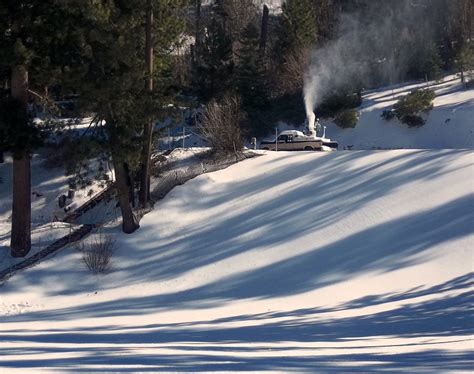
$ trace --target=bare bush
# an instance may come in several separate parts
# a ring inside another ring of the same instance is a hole
[[[112,256],[115,250],[115,242],[110,236],[106,236],[99,233],[99,234],[92,243],[86,244],[81,247],[82,255],[83,260],[86,265],[93,273],[100,274],[107,272],[109,270]]]
[[[198,126],[201,133],[216,153],[237,153],[243,149],[243,141],[240,126],[241,121],[245,118],[245,114],[241,110],[240,99],[236,96],[227,95],[219,102],[213,100],[208,104],[202,122]]]

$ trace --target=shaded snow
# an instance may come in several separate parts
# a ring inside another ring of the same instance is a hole
[[[132,235],[120,234],[117,226],[106,229],[116,235],[118,246],[111,273],[94,277],[85,268],[77,251],[70,249],[10,279],[0,289],[2,365],[6,372],[37,368],[72,372],[139,371],[363,371],[367,370],[425,372],[469,371],[472,366],[473,298],[472,276],[474,233],[473,157],[469,150],[402,150],[317,153],[311,152],[273,152],[194,179],[170,192],[141,222],[141,229]]]

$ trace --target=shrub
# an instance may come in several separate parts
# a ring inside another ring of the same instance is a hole
[[[397,118],[403,123],[404,123],[411,127],[415,127],[422,126],[425,122],[421,116],[422,113],[429,112],[433,107],[433,101],[435,97],[434,91],[430,89],[423,90],[416,90],[401,99],[395,104],[393,109]]]
[[[392,109],[390,110],[384,110],[381,116],[384,119],[388,121],[392,120],[396,115],[395,111]]]
[[[245,117],[244,113],[241,111],[240,100],[237,96],[232,96],[226,95],[221,102],[213,100],[208,104],[202,121],[198,127],[203,136],[208,141],[214,152],[219,153],[234,153],[243,150],[243,141],[240,129],[240,125]]]
[[[115,250],[115,241],[111,237],[100,234],[95,238],[94,242],[87,244],[82,247],[82,258],[87,267],[93,272],[97,274],[105,273],[109,270],[111,258]]]
[[[335,123],[339,126],[343,128],[354,128],[356,125],[358,121],[359,117],[358,112],[354,110],[345,110],[336,115],[336,116],[334,120]]]
[[[420,116],[416,115],[412,115],[408,114],[410,115],[405,115],[403,119],[403,123],[407,124],[410,127],[420,127],[424,125],[425,124],[425,120]]]

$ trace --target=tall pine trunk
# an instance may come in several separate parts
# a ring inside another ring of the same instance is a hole
[[[25,257],[31,249],[31,176],[30,153],[26,150],[14,152],[13,163],[13,200],[12,209],[11,246],[11,255],[14,257]],[[11,84],[11,89],[12,95],[22,106],[21,110],[27,111],[28,93],[28,72],[25,66],[20,65],[12,67]]]
[[[153,131],[153,121],[150,119],[148,123],[145,124],[144,129],[144,137],[142,155],[142,160],[141,175],[139,197],[140,206],[145,207],[149,204],[150,196],[150,178],[151,160]],[[151,0],[147,0],[146,29],[145,61],[146,64],[147,74],[146,90],[151,93],[153,90],[153,81],[152,77],[153,71],[153,43],[152,36],[153,12]]]
[[[265,54],[268,36],[268,29],[269,13],[269,9],[268,7],[265,3],[263,6],[260,37],[259,46],[262,53],[263,54]]]
[[[202,33],[201,28],[201,0],[195,0],[196,11],[195,22],[195,41],[194,54],[194,59],[193,63],[196,65],[199,65],[200,61],[199,61],[201,54],[202,49],[201,40]]]
[[[118,154],[117,151],[112,151],[112,158],[115,174],[115,184],[122,216],[122,229],[124,233],[132,233],[140,227],[133,213],[130,201],[130,187],[128,183],[129,178],[128,176],[127,169],[122,159]]]

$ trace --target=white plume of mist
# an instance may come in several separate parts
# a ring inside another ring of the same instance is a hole
[[[402,40],[413,40],[413,30],[419,31],[422,24],[423,39],[428,42],[432,33],[432,25],[426,11],[426,0],[413,0],[407,1],[401,0],[397,2],[388,2],[382,6],[382,2],[372,2],[372,8],[366,11],[372,13],[374,17],[365,17],[364,21],[360,15],[345,14],[341,16],[338,38],[323,47],[313,51],[309,67],[305,75],[303,91],[306,114],[308,121],[315,118],[314,110],[326,97],[339,89],[356,82],[366,86],[374,85],[374,81],[383,81],[387,83],[395,83],[405,72],[406,62],[410,52]],[[371,22],[366,21],[370,18]]]

